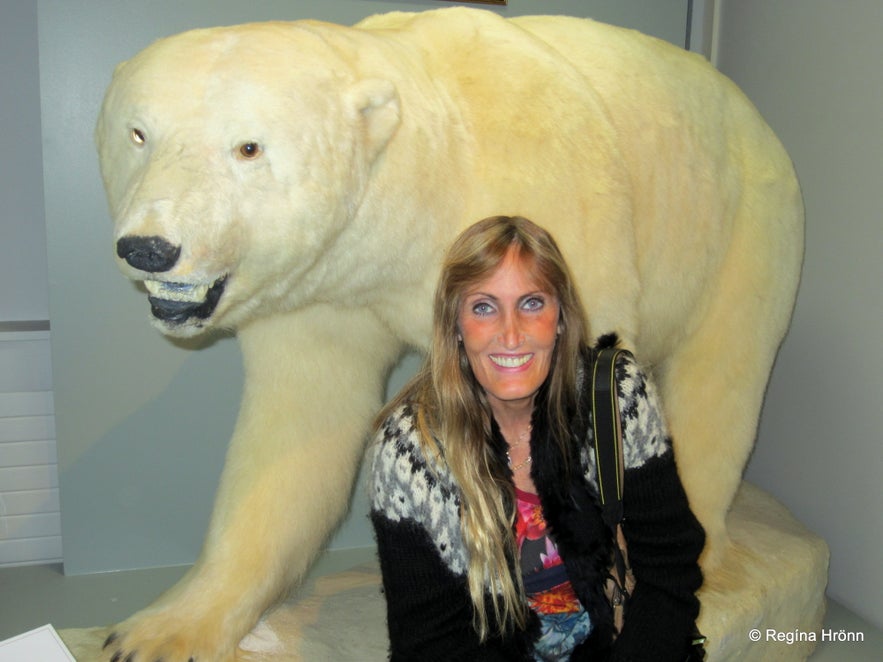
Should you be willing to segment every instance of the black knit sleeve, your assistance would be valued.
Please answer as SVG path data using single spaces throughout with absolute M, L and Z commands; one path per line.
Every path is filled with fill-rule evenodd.
M 424 662 L 459 660 L 496 661 L 526 659 L 523 651 L 517 650 L 517 642 L 510 638 L 506 643 L 495 637 L 481 643 L 472 625 L 472 608 L 465 577 L 455 575 L 443 564 L 425 530 L 407 521 L 393 522 L 374 512 L 372 519 L 376 534 L 387 608 L 387 617 L 390 642 L 390 658 L 393 662 L 418 661 Z
M 495 661 L 527 659 L 523 637 L 489 638 L 482 643 L 473 626 L 473 607 L 467 584 L 467 559 L 459 527 L 459 492 L 442 460 L 430 468 L 423 453 L 413 417 L 408 407 L 391 415 L 379 431 L 374 450 L 371 479 L 371 516 L 377 542 L 386 604 L 391 657 L 392 661 L 477 660 Z
M 673 454 L 669 451 L 661 456 L 650 459 L 643 466 L 626 471 L 624 491 L 624 531 L 637 584 L 629 603 L 624 627 L 614 645 L 612 660 L 660 662 L 684 660 L 688 642 L 699 611 L 699 602 L 695 595 L 702 583 L 702 574 L 697 562 L 705 541 L 704 531 L 692 512 L 676 470 Z

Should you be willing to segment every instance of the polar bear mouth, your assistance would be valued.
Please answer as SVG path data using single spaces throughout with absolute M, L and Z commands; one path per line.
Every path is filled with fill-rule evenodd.
M 151 305 L 152 314 L 158 319 L 170 324 L 183 324 L 192 319 L 204 320 L 212 315 L 224 291 L 227 278 L 226 274 L 210 285 L 204 284 L 146 280 L 144 283 L 149 293 L 148 299 Z

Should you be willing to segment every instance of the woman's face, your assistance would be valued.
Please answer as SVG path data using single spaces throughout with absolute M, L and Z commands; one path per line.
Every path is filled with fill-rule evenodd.
M 458 316 L 458 327 L 469 363 L 476 378 L 487 394 L 495 414 L 505 408 L 532 405 L 534 395 L 548 375 L 558 330 L 559 304 L 557 297 L 540 286 L 531 275 L 528 262 L 519 256 L 515 249 L 510 249 L 497 269 L 490 277 L 467 290 L 460 305 Z

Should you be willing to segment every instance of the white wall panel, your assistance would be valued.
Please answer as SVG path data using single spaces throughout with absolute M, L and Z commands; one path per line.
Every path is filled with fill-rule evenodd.
M 0 567 L 61 560 L 61 533 L 56 444 L 48 332 L 0 332 Z
M 41 563 L 58 563 L 62 556 L 62 547 L 61 536 L 10 540 L 0 539 L 0 568 Z

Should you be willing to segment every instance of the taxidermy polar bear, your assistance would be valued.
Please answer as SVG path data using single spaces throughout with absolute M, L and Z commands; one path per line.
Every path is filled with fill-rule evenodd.
M 156 42 L 116 70 L 96 127 L 100 162 L 115 228 L 116 250 L 123 273 L 147 286 L 154 324 L 169 336 L 191 336 L 220 328 L 236 328 L 246 367 L 244 394 L 203 552 L 190 573 L 157 603 L 118 627 L 107 650 L 136 651 L 138 660 L 231 659 L 240 639 L 286 588 L 299 580 L 345 513 L 372 416 L 379 408 L 386 376 L 405 348 L 428 345 L 432 294 L 442 251 L 463 227 L 487 215 L 523 214 L 553 231 L 577 277 L 595 335 L 615 331 L 651 367 L 659 383 L 686 489 L 709 538 L 703 565 L 710 570 L 729 543 L 724 521 L 752 445 L 768 374 L 792 312 L 802 256 L 802 205 L 792 165 L 781 145 L 745 97 L 701 58 L 642 34 L 581 19 L 558 17 L 501 18 L 491 12 L 457 7 L 415 14 L 395 13 L 369 18 L 352 28 L 311 21 L 260 24 L 192 31 Z

